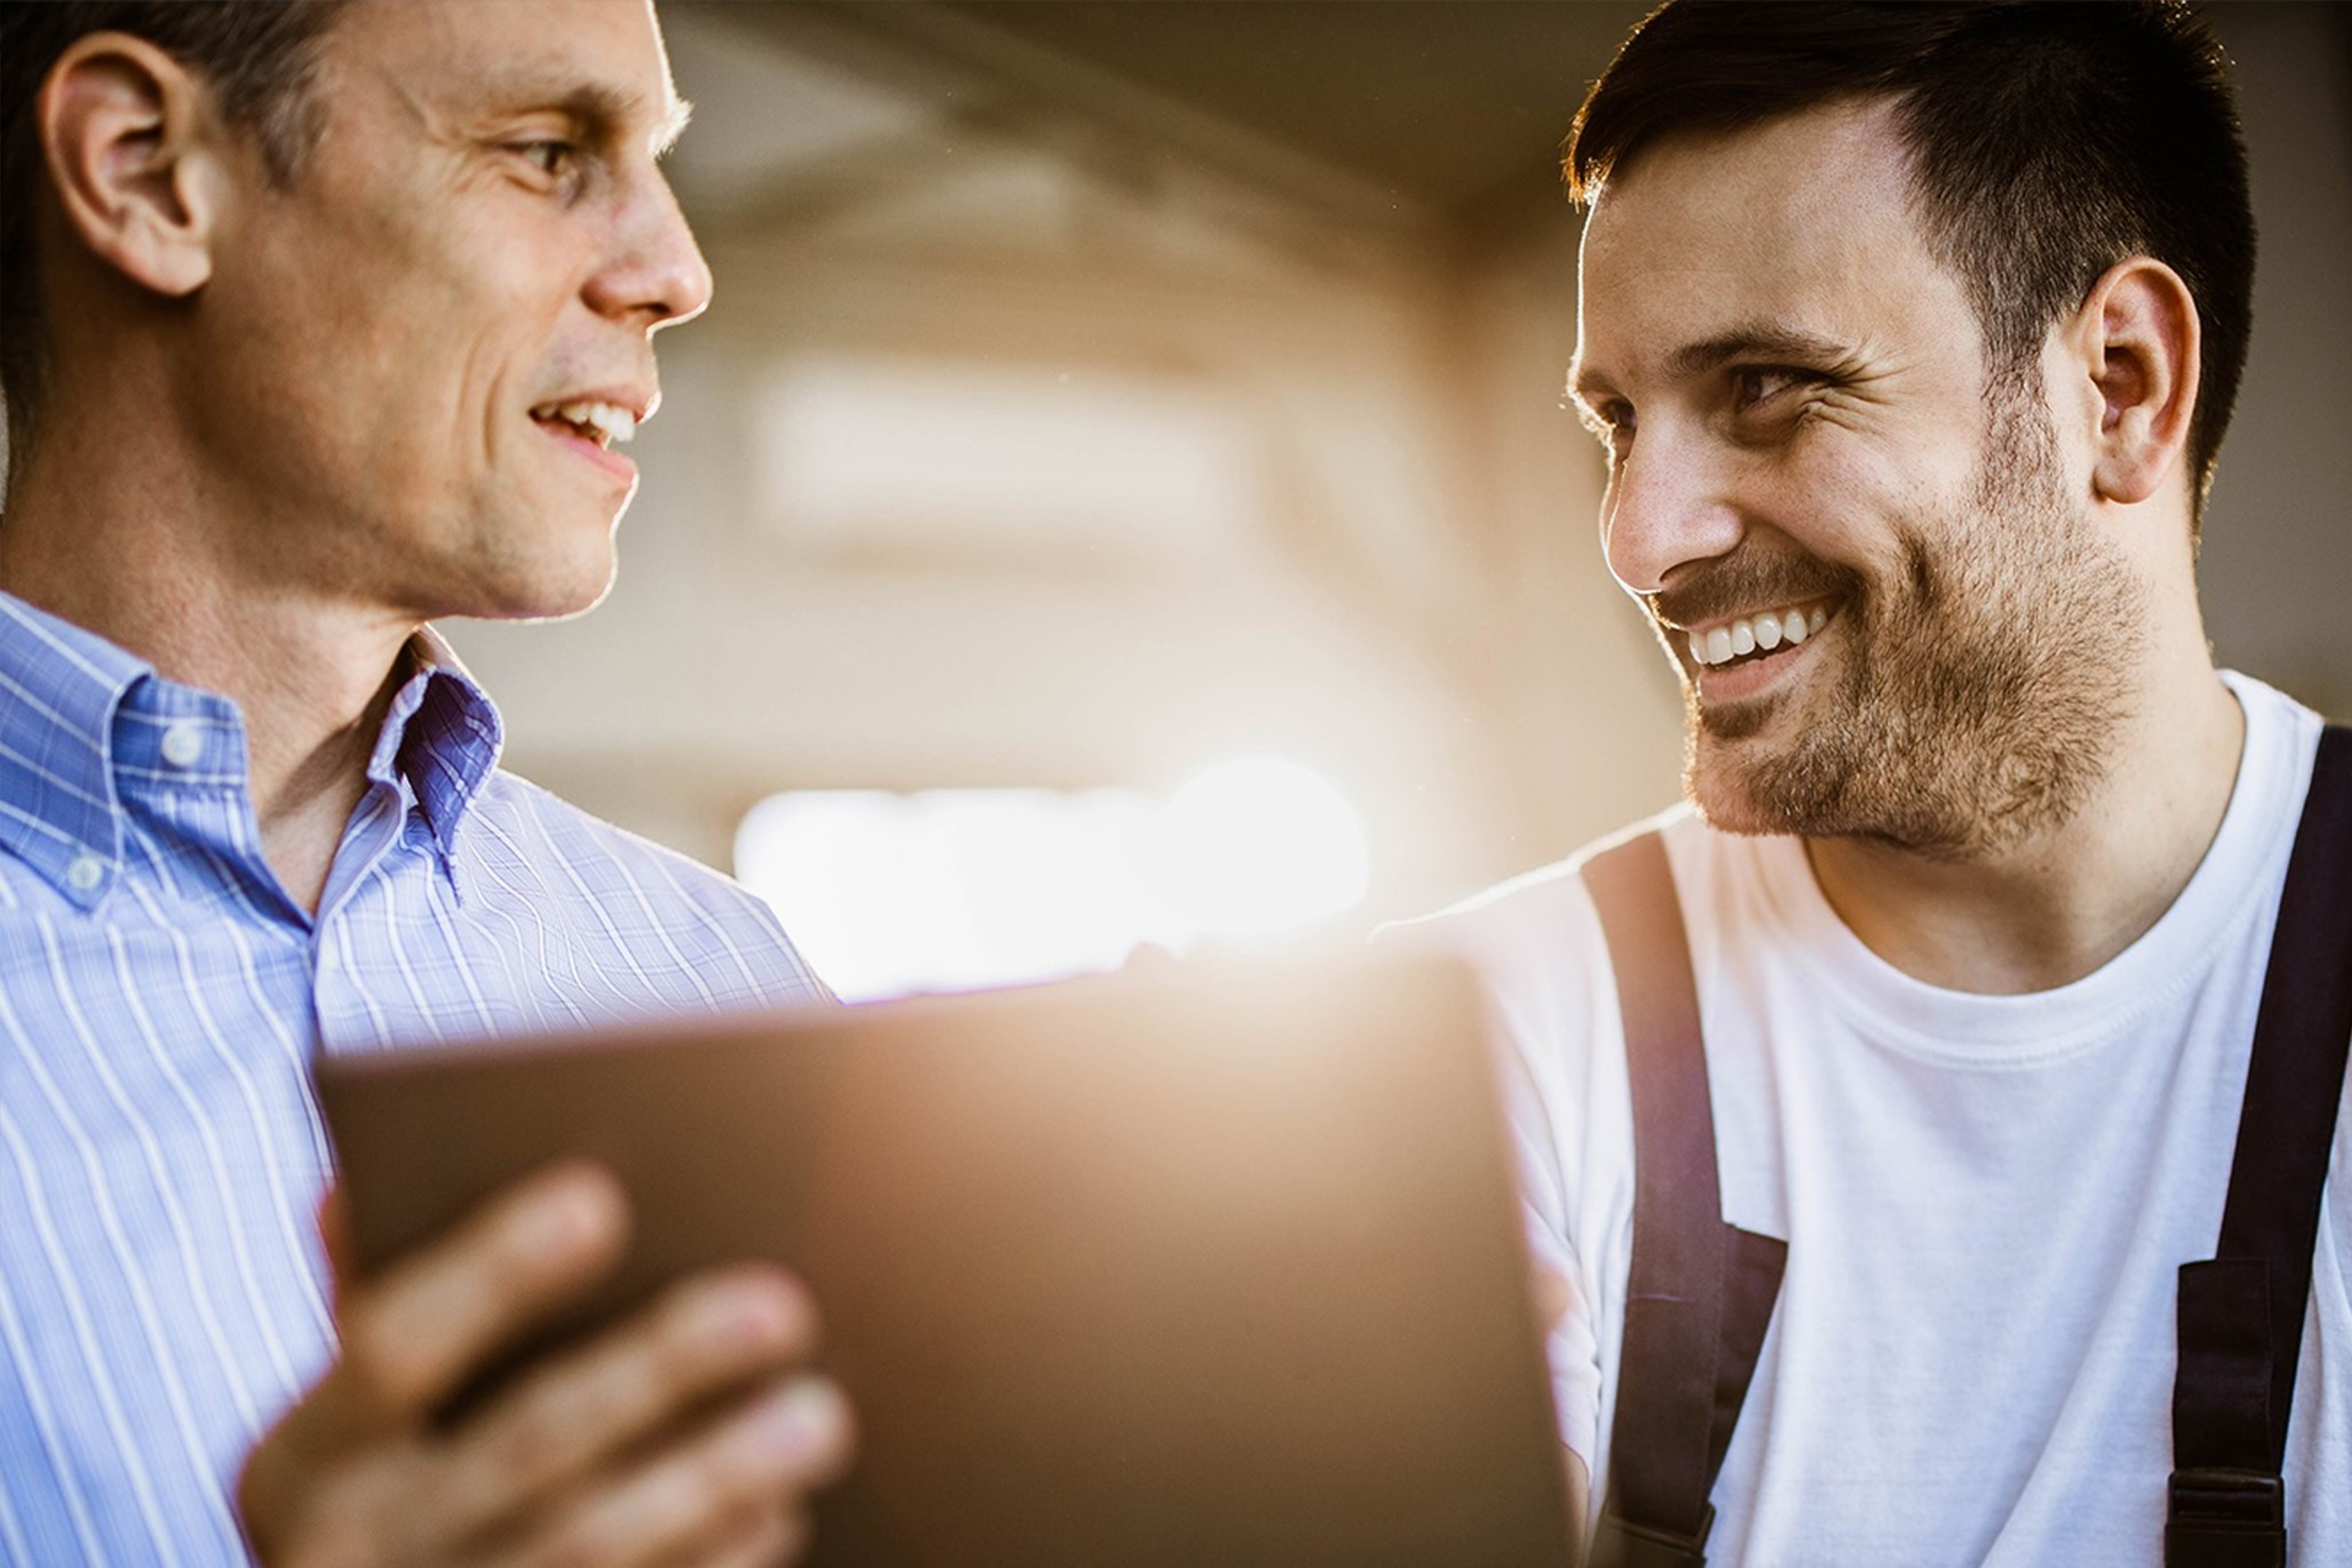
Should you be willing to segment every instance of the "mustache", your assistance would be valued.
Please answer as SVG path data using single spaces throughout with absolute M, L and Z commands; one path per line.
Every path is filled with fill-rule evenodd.
M 1808 555 L 1743 552 L 1690 567 L 1685 576 L 1666 588 L 1641 596 L 1654 618 L 1680 628 L 1818 598 L 1855 596 L 1864 589 L 1864 580 L 1857 571 Z

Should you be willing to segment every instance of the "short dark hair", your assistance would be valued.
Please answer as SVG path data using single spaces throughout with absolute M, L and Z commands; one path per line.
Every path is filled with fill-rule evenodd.
M 317 43 L 342 0 L 0 0 L 0 395 L 5 397 L 12 468 L 21 461 L 42 402 L 49 346 L 43 291 L 35 269 L 34 219 L 44 164 L 35 121 L 36 100 L 50 68 L 75 40 L 92 32 L 114 30 L 143 37 L 208 80 L 226 118 L 257 136 L 273 179 L 290 184 L 317 142 L 321 121 L 310 89 L 317 61 Z
M 2180 0 L 1898 0 L 1668 1 L 1636 27 L 1583 102 L 1564 149 L 1570 194 L 1587 203 L 1643 143 L 1680 132 L 1729 132 L 1842 99 L 1891 98 L 1910 159 L 1916 202 L 1932 249 L 1965 286 L 1998 375 L 2022 376 L 2053 324 L 2079 305 L 2103 272 L 2131 255 L 2150 255 L 2178 271 L 2195 300 L 2201 322 L 2200 387 L 2187 445 L 2200 513 L 2243 368 L 2251 326 L 2254 239 L 2245 153 L 2220 45 Z

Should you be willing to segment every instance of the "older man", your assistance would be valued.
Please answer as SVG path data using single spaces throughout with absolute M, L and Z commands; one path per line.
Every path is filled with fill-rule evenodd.
M 831 1385 L 800 1373 L 814 1315 L 791 1281 L 756 1271 L 702 1279 L 446 1431 L 426 1415 L 499 1345 L 609 1267 L 626 1226 L 622 1196 L 593 1171 L 555 1171 L 384 1279 L 333 1292 L 311 1226 L 327 1164 L 304 1074 L 310 1052 L 371 1049 L 411 1039 L 822 995 L 768 913 L 726 881 L 602 825 L 498 771 L 498 715 L 425 624 L 438 616 L 568 615 L 602 596 L 635 469 L 616 448 L 656 405 L 652 335 L 706 306 L 710 279 L 655 163 L 684 121 L 650 8 L 628 0 L 9 5 L 0 15 L 0 234 L 8 314 L 0 340 L 11 450 L 0 560 L 0 1559 L 25 1563 L 415 1561 L 744 1563 L 774 1560 L 801 1531 L 801 1496 L 843 1459 L 847 1418 Z
M 2352 1563 L 2352 1205 L 2323 1173 L 2352 1171 L 2352 1120 L 2337 1121 L 2352 1012 L 2352 804 L 2341 740 L 2274 689 L 2212 667 L 2194 588 L 2195 534 L 2246 348 L 2253 242 L 2244 165 L 2217 47 L 2178 5 L 1672 5 L 1638 30 L 1587 100 L 1568 160 L 1589 206 L 1573 398 L 1611 454 L 1601 525 L 1610 569 L 1653 618 L 1688 696 L 1687 806 L 1601 852 L 1513 884 L 1439 922 L 1487 964 L 1512 1041 L 1535 1245 L 1575 1296 L 1554 1348 L 1565 1439 L 1602 1495 L 1598 1553 L 1612 1563 L 2001 1564 Z

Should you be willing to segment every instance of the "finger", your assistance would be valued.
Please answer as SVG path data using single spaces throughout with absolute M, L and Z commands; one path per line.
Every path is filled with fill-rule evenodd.
M 608 1269 L 621 1250 L 627 1226 L 625 1197 L 611 1174 L 587 1163 L 569 1163 L 542 1171 L 492 1199 L 447 1235 L 348 1293 L 341 1315 L 341 1357 L 311 1398 L 299 1407 L 311 1441 L 332 1446 L 362 1440 L 415 1425 L 490 1353 Z
M 1565 1275 L 1551 1267 L 1539 1262 L 1533 1265 L 1531 1281 L 1538 1326 L 1547 1336 L 1559 1329 L 1574 1307 L 1576 1299 L 1574 1287 Z
M 343 1352 L 316 1385 L 285 1415 L 250 1455 L 238 1486 L 240 1508 L 253 1529 L 305 1514 L 334 1461 L 362 1447 L 406 1431 L 490 1348 L 610 1264 L 626 1232 L 625 1203 L 612 1177 L 592 1167 L 574 1164 L 551 1168 L 492 1200 L 448 1236 L 394 1268 L 379 1281 L 341 1288 L 337 1305 Z M 322 1205 L 322 1225 L 336 1226 L 339 1203 Z
M 807 1510 L 784 1504 L 771 1504 L 729 1520 L 708 1537 L 690 1542 L 662 1560 L 664 1568 L 780 1568 L 799 1559 L 805 1550 L 811 1531 Z
M 837 1477 L 848 1462 L 853 1439 L 847 1405 L 833 1384 L 804 1374 L 774 1386 L 687 1439 L 659 1447 L 637 1466 L 583 1492 L 563 1512 L 498 1560 L 502 1568 L 541 1568 L 590 1562 L 614 1568 L 658 1563 L 724 1531 L 731 1520 L 756 1510 L 796 1510 L 803 1495 Z
M 331 1184 L 320 1197 L 316 1222 L 329 1265 L 334 1299 L 339 1303 L 352 1284 L 356 1268 L 350 1227 L 349 1210 L 341 1184 Z
M 446 1500 L 454 1529 L 485 1529 L 665 1427 L 719 1393 L 805 1356 L 816 1341 L 816 1313 L 803 1290 L 771 1268 L 747 1268 L 700 1277 L 673 1289 L 646 1314 L 534 1372 L 467 1424 L 448 1445 L 452 1490 Z

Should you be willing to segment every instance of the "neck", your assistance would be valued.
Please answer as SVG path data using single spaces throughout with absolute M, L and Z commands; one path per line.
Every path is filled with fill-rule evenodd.
M 341 603 L 266 575 L 243 557 L 234 520 L 207 514 L 206 497 L 218 494 L 199 472 L 173 470 L 166 444 L 148 444 L 143 465 L 126 462 L 124 451 L 78 449 L 74 433 L 110 426 L 60 423 L 15 479 L 0 539 L 0 587 L 140 655 L 167 679 L 228 696 L 240 707 L 247 731 L 249 787 L 265 856 L 291 900 L 314 913 L 344 827 L 365 790 L 365 766 L 415 623 L 375 607 Z
M 1851 930 L 1884 959 L 1918 979 L 1948 989 L 1990 994 L 2021 994 L 2054 988 L 2095 973 L 2151 928 L 2184 889 L 2214 840 L 2232 793 L 2244 736 L 2244 713 L 2203 655 L 2201 636 L 2189 644 L 2197 652 L 2135 704 L 2116 738 L 2108 767 L 2094 796 L 2071 816 L 1991 854 L 1960 861 L 1930 858 L 1883 843 L 1856 838 L 1809 839 L 1808 853 L 1822 892 Z

